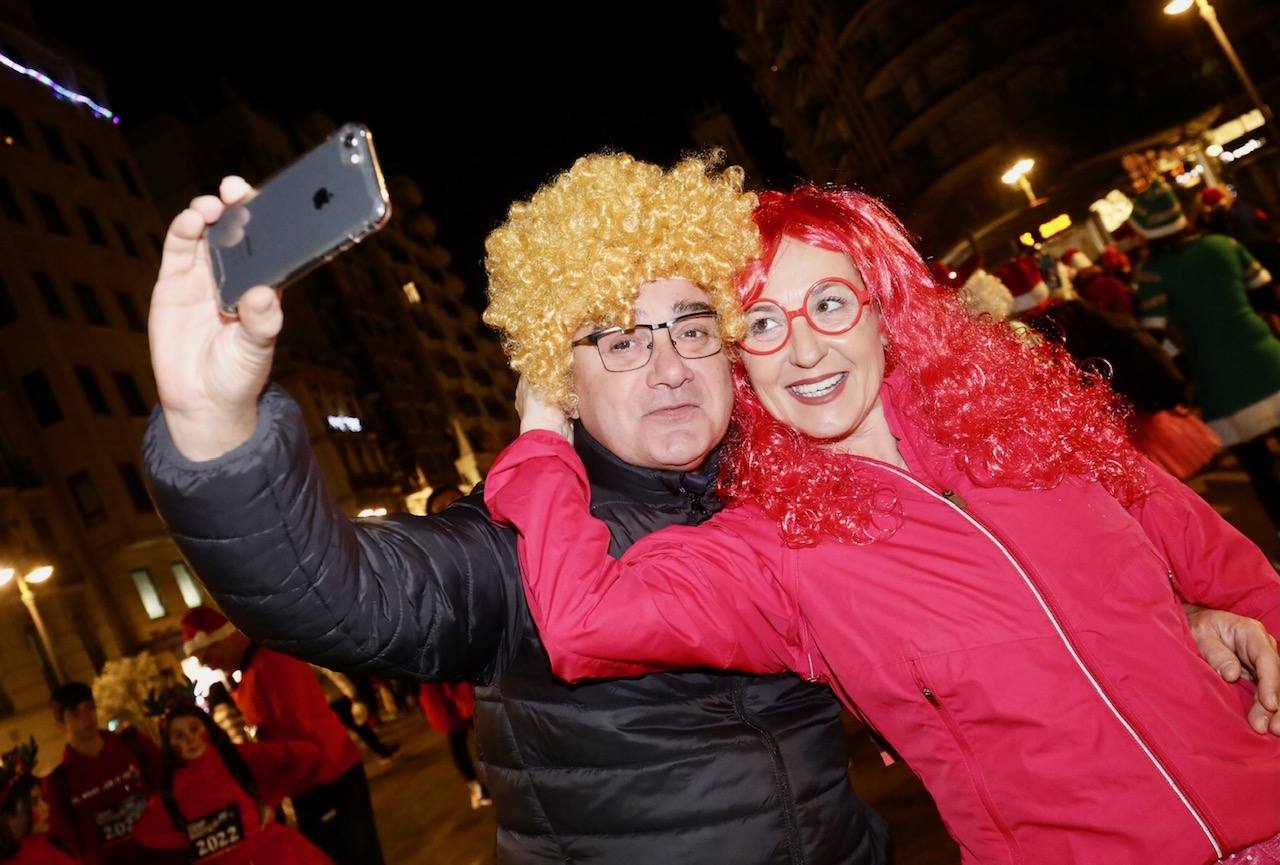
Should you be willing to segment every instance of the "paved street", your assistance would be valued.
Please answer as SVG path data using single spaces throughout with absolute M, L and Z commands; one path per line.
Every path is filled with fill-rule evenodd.
M 387 765 L 368 762 L 387 865 L 487 865 L 493 861 L 493 809 L 473 813 L 468 807 L 466 788 L 451 766 L 446 739 L 430 731 L 420 717 L 412 716 L 384 725 L 383 736 L 402 742 L 402 751 Z M 850 740 L 854 753 L 852 774 L 861 797 L 886 818 L 895 834 L 895 865 L 954 865 L 958 860 L 957 850 L 943 829 L 928 795 L 902 763 L 885 769 L 865 732 L 851 723 Z M 1265 550 L 1274 559 L 1280 556 L 1280 543 L 1249 492 L 1247 481 L 1228 457 L 1219 467 L 1196 478 L 1191 485 Z

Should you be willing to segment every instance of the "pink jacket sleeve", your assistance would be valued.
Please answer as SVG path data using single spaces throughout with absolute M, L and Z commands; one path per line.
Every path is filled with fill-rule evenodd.
M 485 502 L 497 522 L 513 525 L 519 534 L 518 551 L 528 602 L 557 675 L 568 680 L 636 675 L 654 671 L 703 666 L 759 673 L 796 670 L 800 653 L 797 615 L 793 602 L 780 584 L 783 547 L 772 525 L 716 517 L 699 527 L 671 527 L 642 538 L 619 560 L 609 556 L 610 529 L 589 512 L 590 487 L 577 454 L 564 439 L 548 431 L 524 433 L 498 457 L 486 480 Z
M 1251 542 L 1230 525 L 1190 488 L 1152 464 L 1147 465 L 1154 488 L 1149 495 L 1130 506 L 1129 510 L 1164 555 L 1172 571 L 1171 578 L 1178 593 L 1185 601 L 1246 616 L 1260 620 L 1271 634 L 1280 636 L 1280 578 L 1264 554 Z

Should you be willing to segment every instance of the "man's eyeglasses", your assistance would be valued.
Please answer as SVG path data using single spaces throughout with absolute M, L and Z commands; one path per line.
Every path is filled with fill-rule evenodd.
M 790 337 L 793 319 L 803 316 L 814 331 L 827 335 L 837 335 L 848 331 L 858 324 L 871 297 L 866 289 L 840 277 L 826 277 L 813 284 L 807 291 L 801 308 L 787 311 L 776 301 L 766 298 L 755 301 L 744 311 L 745 333 L 739 344 L 743 350 L 756 355 L 772 354 L 785 346 Z
M 699 359 L 717 354 L 723 347 L 720 325 L 715 312 L 704 310 L 684 314 L 662 323 L 640 324 L 628 329 L 613 327 L 590 333 L 572 342 L 573 347 L 595 345 L 604 366 L 608 371 L 621 372 L 635 370 L 647 365 L 653 352 L 655 330 L 666 329 L 676 352 L 685 359 Z

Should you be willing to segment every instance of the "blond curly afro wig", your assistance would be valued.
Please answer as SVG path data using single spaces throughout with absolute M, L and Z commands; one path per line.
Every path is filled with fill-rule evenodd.
M 759 235 L 752 218 L 756 195 L 744 192 L 741 168 L 719 169 L 719 154 L 686 158 L 669 171 L 620 153 L 602 153 L 579 158 L 570 169 L 539 189 L 529 201 L 512 204 L 506 221 L 486 238 L 489 305 L 483 320 L 500 331 L 512 366 L 550 399 L 568 410 L 575 407 L 571 373 L 573 335 L 581 326 L 631 326 L 634 302 L 641 284 L 658 279 L 684 278 L 705 289 L 730 341 L 741 335 L 741 318 L 733 281 L 734 274 L 759 253 Z

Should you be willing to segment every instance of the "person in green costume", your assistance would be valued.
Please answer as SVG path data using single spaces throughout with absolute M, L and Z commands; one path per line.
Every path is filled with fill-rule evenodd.
M 1220 234 L 1201 234 L 1191 227 L 1172 189 L 1158 178 L 1136 198 L 1131 223 L 1150 243 L 1150 256 L 1137 273 L 1139 317 L 1148 328 L 1174 331 L 1179 335 L 1196 395 L 1207 423 L 1221 438 L 1248 475 L 1255 492 L 1275 526 L 1280 530 L 1280 470 L 1268 444 L 1280 427 L 1280 342 L 1250 304 L 1246 292 L 1266 285 L 1273 277 L 1236 240 Z

